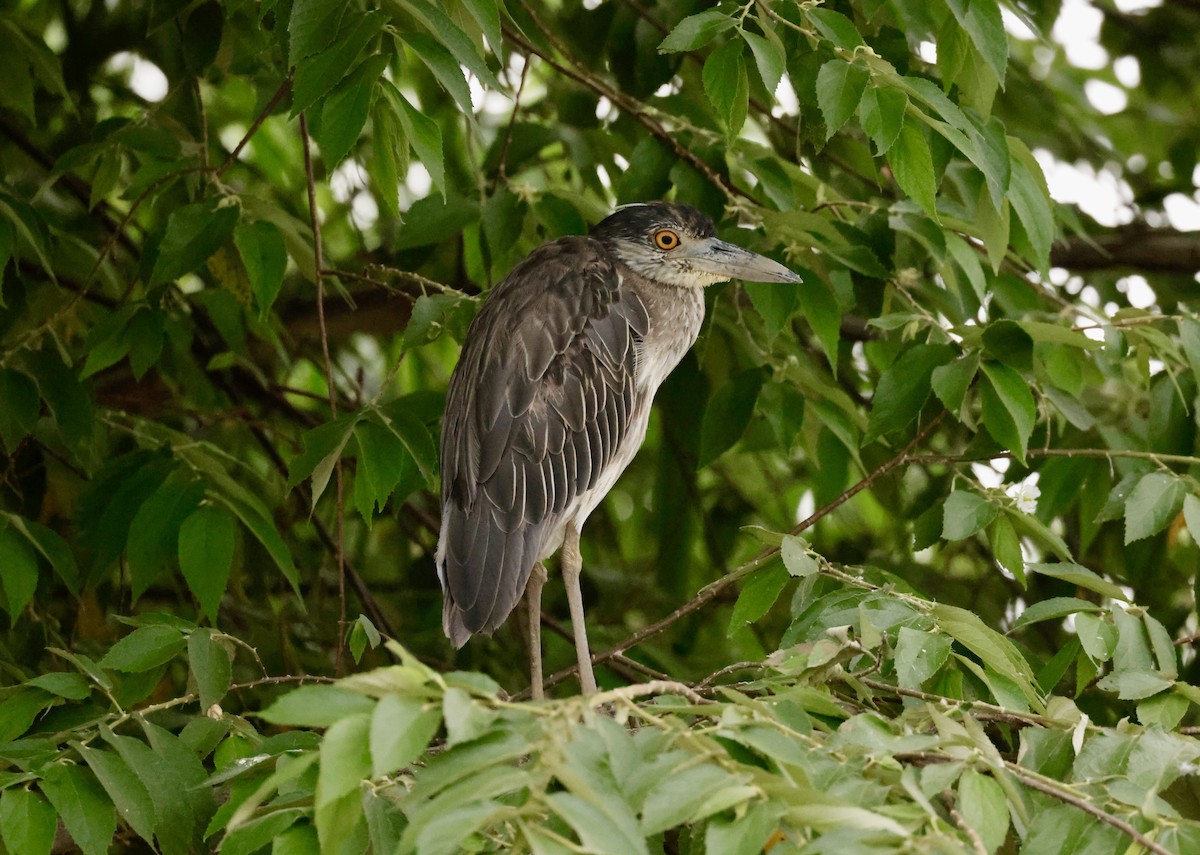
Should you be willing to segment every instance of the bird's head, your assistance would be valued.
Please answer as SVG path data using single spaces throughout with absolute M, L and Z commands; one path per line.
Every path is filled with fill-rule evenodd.
M 668 202 L 650 202 L 623 206 L 592 229 L 592 236 L 608 245 L 625 264 L 637 273 L 649 279 L 671 285 L 700 287 L 731 279 L 755 282 L 800 283 L 802 279 L 789 269 L 768 258 L 716 238 L 713 222 L 696 209 L 686 205 Z

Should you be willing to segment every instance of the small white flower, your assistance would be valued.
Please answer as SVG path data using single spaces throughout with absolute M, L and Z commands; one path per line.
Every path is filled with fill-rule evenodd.
M 1005 493 L 1014 500 L 1017 508 L 1021 512 L 1027 514 L 1035 514 L 1037 509 L 1037 500 L 1041 494 L 1037 484 L 1038 474 L 1034 473 L 1021 482 L 1009 485 Z

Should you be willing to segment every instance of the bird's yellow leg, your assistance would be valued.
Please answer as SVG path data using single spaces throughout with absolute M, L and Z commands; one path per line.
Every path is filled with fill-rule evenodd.
M 542 562 L 536 562 L 533 567 L 526 588 L 525 595 L 528 611 L 528 633 L 531 679 L 531 699 L 540 700 L 544 698 L 544 690 L 541 651 L 541 614 L 540 609 L 542 589 L 547 577 L 547 572 Z
M 584 695 L 596 694 L 597 688 L 591 662 L 591 658 L 584 619 L 584 613 L 580 582 L 582 564 L 579 546 L 579 531 L 567 524 L 561 554 L 561 563 L 572 623 L 581 688 Z

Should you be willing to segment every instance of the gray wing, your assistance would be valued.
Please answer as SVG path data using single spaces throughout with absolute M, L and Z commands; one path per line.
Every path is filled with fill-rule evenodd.
M 464 348 L 450 382 L 442 428 L 442 525 L 437 564 L 444 594 L 444 630 L 458 648 L 476 631 L 489 633 L 502 624 L 523 595 L 531 569 L 574 498 L 594 485 L 626 432 L 634 405 L 636 347 L 647 331 L 647 311 L 639 298 L 622 286 L 615 263 L 602 244 L 588 237 L 558 239 L 534 251 L 494 288 L 468 331 Z

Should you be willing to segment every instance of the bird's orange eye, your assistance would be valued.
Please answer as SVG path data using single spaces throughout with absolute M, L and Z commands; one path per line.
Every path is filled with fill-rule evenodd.
M 677 233 L 668 229 L 661 229 L 653 234 L 653 241 L 658 248 L 664 250 L 672 250 L 678 247 L 680 243 L 680 239 Z

